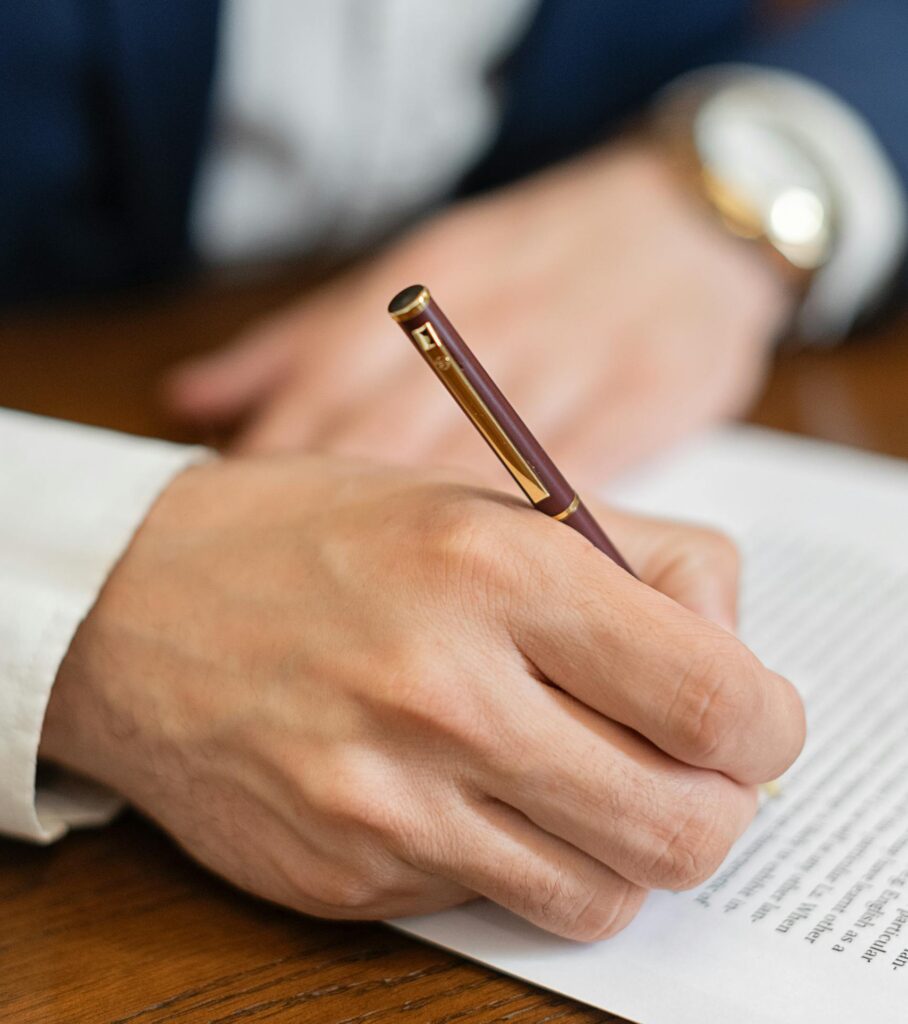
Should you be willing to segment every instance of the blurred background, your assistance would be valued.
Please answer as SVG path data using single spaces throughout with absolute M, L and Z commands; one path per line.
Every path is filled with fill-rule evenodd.
M 529 0 L 452 4 L 411 0 L 197 0 L 193 3 L 38 0 L 0 10 L 2 175 L 0 200 L 0 405 L 129 431 L 253 450 L 322 449 L 402 461 L 467 461 L 476 440 L 439 399 L 383 312 L 390 295 L 415 279 L 428 284 L 533 428 L 576 471 L 598 481 L 708 425 L 735 417 L 907 456 L 908 321 L 903 310 L 908 133 L 904 55 L 908 46 L 908 7 L 900 0 L 693 0 L 689 3 Z

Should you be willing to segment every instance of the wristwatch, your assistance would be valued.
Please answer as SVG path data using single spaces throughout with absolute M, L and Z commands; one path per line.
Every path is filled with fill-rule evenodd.
M 684 78 L 661 96 L 654 109 L 653 132 L 684 179 L 700 195 L 732 234 L 760 245 L 798 296 L 805 295 L 816 273 L 830 260 L 836 243 L 836 214 L 833 190 L 823 172 L 821 160 L 772 113 L 743 101 L 736 90 L 722 88 L 722 81 L 701 75 L 688 82 Z

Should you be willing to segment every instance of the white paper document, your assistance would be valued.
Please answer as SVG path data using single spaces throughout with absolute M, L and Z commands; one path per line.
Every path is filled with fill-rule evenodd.
M 765 662 L 795 682 L 807 705 L 808 740 L 802 756 L 783 779 L 781 795 L 765 804 L 717 873 L 698 889 L 683 893 L 652 893 L 638 918 L 622 934 L 604 943 L 583 945 L 553 938 L 487 902 L 436 915 L 396 923 L 406 931 L 519 977 L 644 1024 L 906 1024 L 908 1020 L 908 464 L 751 428 L 733 428 L 709 436 L 613 491 L 611 499 L 640 511 L 716 524 L 736 537 L 745 555 L 741 635 Z

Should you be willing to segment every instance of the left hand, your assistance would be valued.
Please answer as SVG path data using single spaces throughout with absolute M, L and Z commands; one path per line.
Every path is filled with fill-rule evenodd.
M 170 381 L 170 404 L 182 416 L 214 426 L 242 422 L 237 446 L 244 451 L 304 448 L 412 462 L 452 463 L 497 469 L 477 448 L 482 442 L 384 313 L 388 300 L 401 288 L 418 280 L 426 284 L 518 411 L 569 476 L 595 482 L 701 425 L 741 412 L 761 386 L 772 343 L 791 309 L 784 285 L 758 251 L 732 238 L 700 209 L 657 152 L 640 143 L 609 146 L 493 194 L 455 206 L 417 229 L 370 263 L 335 280 L 249 332 L 233 345 L 179 369 Z

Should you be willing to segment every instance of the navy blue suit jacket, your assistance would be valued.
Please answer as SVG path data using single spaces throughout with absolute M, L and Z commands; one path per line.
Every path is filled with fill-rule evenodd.
M 0 302 L 141 282 L 176 274 L 190 259 L 187 220 L 193 177 L 203 147 L 214 63 L 218 0 L 31 0 L 26 4 L 0 4 Z M 465 192 L 501 184 L 582 148 L 615 129 L 660 86 L 684 70 L 717 61 L 739 60 L 795 70 L 822 82 L 855 106 L 870 121 L 908 186 L 908 85 L 904 79 L 908 46 L 907 0 L 843 0 L 771 32 L 762 27 L 749 0 L 543 0 L 530 28 L 502 69 L 506 100 L 499 138 L 462 185 Z

